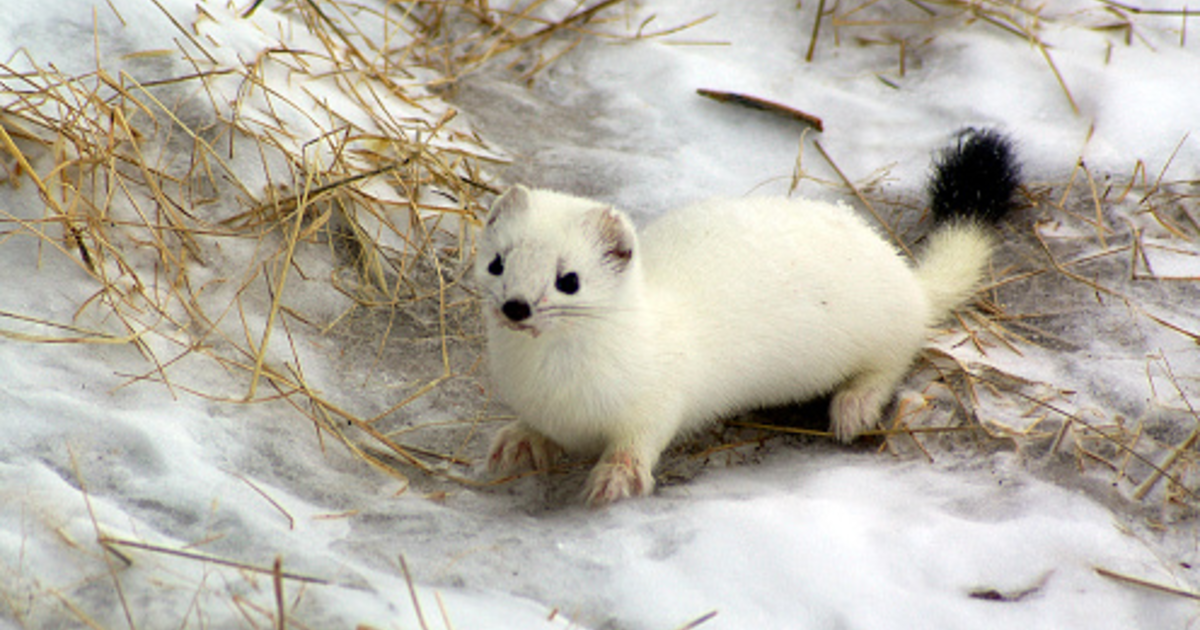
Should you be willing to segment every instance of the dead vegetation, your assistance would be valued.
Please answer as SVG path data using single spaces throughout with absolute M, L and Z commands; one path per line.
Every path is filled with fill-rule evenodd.
M 90 291 L 64 320 L 0 306 L 0 337 L 29 343 L 122 345 L 137 349 L 144 367 L 124 374 L 119 388 L 147 384 L 222 404 L 284 404 L 312 426 L 322 443 L 331 439 L 365 461 L 401 479 L 414 470 L 471 483 L 452 469 L 470 462 L 402 441 L 414 427 L 386 426 L 384 421 L 478 361 L 451 364 L 451 338 L 472 334 L 457 325 L 474 314 L 472 293 L 461 286 L 473 248 L 472 232 L 494 187 L 495 168 L 508 159 L 459 120 L 458 112 L 435 93 L 458 77 L 502 56 L 531 79 L 574 43 L 593 36 L 620 0 L 598 2 L 549 19 L 536 2 L 517 12 L 494 9 L 486 2 L 355 3 L 342 0 L 295 0 L 242 6 L 200 2 L 194 16 L 170 15 L 176 50 L 136 50 L 117 59 L 96 57 L 93 71 L 66 75 L 53 62 L 16 51 L 0 65 L 0 181 L 10 202 L 0 208 L 0 247 L 19 248 L 41 265 L 80 275 Z M 438 342 L 432 377 L 425 368 L 395 392 L 391 405 L 368 418 L 308 382 L 305 359 L 312 339 L 331 338 L 366 311 L 424 318 Z M 97 523 L 96 532 L 129 627 L 136 625 L 114 567 L 129 560 L 124 548 L 219 566 L 220 559 L 106 535 Z M 273 572 L 277 609 L 235 601 L 248 623 L 285 627 L 282 584 L 299 579 L 276 565 Z M 249 29 L 263 42 L 250 58 L 221 39 L 224 29 Z M 46 609 L 0 592 L 17 622 L 35 622 Z M 406 343 L 405 335 L 428 335 L 429 329 L 394 327 L 370 342 L 377 348 Z M 103 625 L 59 593 L 66 618 L 93 627 Z M 96 9 L 124 24 L 117 4 Z M 242 572 L 259 570 L 245 563 L 228 563 Z M 139 73 L 139 69 L 169 67 L 167 73 Z
M 128 375 L 127 384 L 150 381 L 177 391 L 227 401 L 280 400 L 364 459 L 397 476 L 410 468 L 475 484 L 452 470 L 471 464 L 464 449 L 481 415 L 436 424 L 458 426 L 458 442 L 442 450 L 422 446 L 422 424 L 396 420 L 399 411 L 463 373 L 479 370 L 477 358 L 453 356 L 456 342 L 477 341 L 471 292 L 463 287 L 475 223 L 494 187 L 490 168 L 504 163 L 506 156 L 457 120 L 459 114 L 436 95 L 459 77 L 499 61 L 527 81 L 588 37 L 614 37 L 603 21 L 615 19 L 629 32 L 632 12 L 611 0 L 581 5 L 564 17 L 546 19 L 538 1 L 509 12 L 481 2 L 417 2 L 380 8 L 337 1 L 306 0 L 231 11 L 200 5 L 193 24 L 179 24 L 179 50 L 134 52 L 130 58 L 181 56 L 190 71 L 148 82 L 99 62 L 93 73 L 71 77 L 19 56 L 3 68 L 7 100 L 0 131 L 9 186 L 34 186 L 46 210 L 38 217 L 2 210 L 4 241 L 34 238 L 39 256 L 60 255 L 91 277 L 97 289 L 69 322 L 46 321 L 18 312 L 1 311 L 7 337 L 33 342 L 131 344 L 146 358 L 147 371 Z M 1038 324 L 1056 313 L 1013 312 L 1002 296 L 1050 278 L 1105 297 L 1193 341 L 1198 333 L 1130 293 L 1139 283 L 1173 284 L 1188 292 L 1197 278 L 1158 274 L 1153 257 L 1191 257 L 1198 229 L 1186 183 L 1169 181 L 1169 163 L 1153 174 L 1141 163 L 1123 180 L 1102 181 L 1081 162 L 1066 183 L 1034 183 L 1027 191 L 1029 206 L 1040 209 L 1023 258 L 995 271 L 997 280 L 976 311 L 960 316 L 965 342 L 986 355 L 988 348 L 1071 347 L 1063 335 Z M 934 352 L 926 366 L 935 376 L 922 400 L 901 400 L 891 429 L 879 432 L 891 446 L 899 433 L 928 458 L 921 436 L 982 429 L 989 437 L 1053 439 L 1053 450 L 1073 448 L 1081 467 L 1104 465 L 1123 479 L 1132 466 L 1139 500 L 1164 479 L 1167 495 L 1192 498 L 1195 434 L 1171 444 L 1152 442 L 1138 422 L 1112 413 L 1087 421 L 1069 401 L 1072 392 L 958 364 L 948 352 Z M 818 7 L 808 57 L 819 64 L 821 51 L 836 46 L 895 46 L 897 62 L 877 73 L 884 82 L 901 77 L 941 32 L 978 27 L 1030 41 L 1074 109 L 1074 99 L 1039 34 L 1050 23 L 1119 33 L 1129 43 L 1138 37 L 1137 6 L 1103 1 L 1088 15 L 1052 15 L 1047 5 L 931 0 L 888 3 L 875 0 Z M 437 367 L 403 389 L 392 404 L 364 417 L 307 384 L 295 329 L 353 339 L 352 328 L 371 317 L 382 320 L 361 343 L 378 364 L 388 344 L 407 334 L 435 340 L 421 360 Z M 253 58 L 233 61 L 208 32 L 267 10 L 285 15 L 305 33 L 304 48 L 265 47 Z M 910 226 L 893 225 L 876 208 L 896 201 L 875 197 L 872 184 L 850 182 L 818 140 L 819 155 L 901 246 L 908 247 Z M 198 358 L 213 362 L 244 385 L 241 393 L 205 391 L 174 375 Z M 297 284 L 326 286 L 343 298 L 337 313 L 309 314 L 287 300 Z M 1015 427 L 976 416 L 980 395 L 1025 407 Z M 1192 412 L 1186 389 L 1166 363 L 1157 363 L 1158 380 L 1180 411 Z M 916 426 L 938 399 L 957 408 L 962 428 Z M 1085 266 L 1127 259 L 1128 276 L 1110 281 L 1077 270 Z M 1053 232 L 1066 223 L 1076 230 L 1074 254 L 1063 255 Z M 635 37 L 673 34 L 684 26 L 649 33 L 650 18 L 637 25 Z M 216 268 L 229 276 L 196 280 L 195 268 Z M 334 262 L 312 273 L 314 255 Z M 1190 13 L 1180 11 L 1182 45 Z M 810 176 L 798 167 L 795 182 Z
M 373 465 L 401 478 L 415 470 L 468 485 L 479 483 L 463 473 L 473 464 L 465 447 L 487 409 L 454 422 L 456 446 L 430 448 L 420 432 L 445 426 L 396 420 L 403 409 L 479 365 L 476 357 L 454 355 L 454 347 L 476 334 L 472 293 L 463 284 L 472 252 L 472 232 L 496 184 L 493 173 L 508 158 L 465 125 L 438 93 L 469 72 L 501 62 L 527 82 L 589 37 L 614 37 L 601 21 L 614 14 L 634 36 L 671 34 L 675 27 L 650 33 L 649 20 L 633 25 L 621 0 L 591 2 L 556 20 L 543 17 L 537 1 L 514 13 L 493 8 L 485 0 L 371 5 L 335 0 L 297 0 L 232 12 L 202 4 L 193 22 L 179 24 L 179 50 L 138 52 L 130 56 L 183 58 L 177 74 L 149 81 L 98 60 L 93 73 L 67 77 L 39 59 L 15 57 L 0 67 L 4 111 L 0 115 L 4 185 L 39 202 L 38 210 L 0 208 L 0 248 L 32 243 L 31 255 L 65 262 L 87 276 L 95 290 L 68 321 L 49 321 L 20 311 L 0 310 L 0 336 L 27 342 L 130 345 L 145 359 L 145 371 L 128 374 L 125 384 L 156 383 L 176 393 L 235 403 L 284 401 L 300 418 Z M 1108 474 L 1134 501 L 1157 501 L 1173 513 L 1194 511 L 1200 479 L 1194 374 L 1179 374 L 1166 355 L 1147 356 L 1144 369 L 1157 398 L 1141 417 L 1130 417 L 1111 399 L 1020 377 L 988 362 L 991 353 L 1023 354 L 1075 350 L 1078 336 L 1056 325 L 1064 315 L 1123 316 L 1196 343 L 1200 330 L 1171 307 L 1171 298 L 1194 299 L 1200 273 L 1175 273 L 1194 264 L 1200 232 L 1193 182 L 1172 181 L 1170 165 L 1133 164 L 1132 173 L 1105 178 L 1080 161 L 1066 182 L 1031 182 L 1016 247 L 995 269 L 995 281 L 943 346 L 927 354 L 912 394 L 899 399 L 888 427 L 875 433 L 882 449 L 936 459 L 936 444 L 957 439 L 1015 444 L 1022 452 L 1067 456 L 1079 470 Z M 1039 31 L 1049 20 L 1067 20 L 1136 41 L 1141 8 L 1105 0 L 1088 16 L 1048 16 L 1048 4 L 949 0 L 861 1 L 819 6 L 808 54 L 815 64 L 829 46 L 894 46 L 897 61 L 876 75 L 886 84 L 904 76 L 941 32 L 982 27 L 1027 40 L 1058 83 L 1069 108 L 1079 108 Z M 351 409 L 307 382 L 302 337 L 350 334 L 343 325 L 368 316 L 385 321 L 365 343 L 373 365 L 405 333 L 433 340 L 424 357 L 428 375 L 397 389 L 392 403 L 368 415 Z M 286 15 L 307 37 L 304 48 L 264 47 L 250 60 L 228 55 L 206 30 L 269 10 Z M 741 434 L 692 457 L 756 446 L 782 432 L 824 433 L 740 421 Z M 842 183 L 871 211 L 897 203 L 843 177 Z M 293 296 L 336 296 L 338 312 L 308 313 Z M 198 363 L 230 377 L 216 391 L 188 376 Z M 284 622 L 280 611 L 243 609 L 259 623 Z M 1041 307 L 1019 296 L 1052 290 L 1063 297 Z M 972 346 L 984 359 L 976 364 L 956 359 L 955 346 Z M 907 229 L 875 213 L 900 244 Z M 111 548 L 141 544 L 96 534 Z M 274 586 L 297 579 L 274 566 Z M 1179 11 L 1181 44 L 1191 14 Z M 404 316 L 418 319 L 420 327 L 395 324 Z M 822 158 L 837 165 L 818 142 Z
M 413 2 L 400 6 L 305 0 L 232 10 L 201 3 L 192 21 L 176 16 L 178 50 L 138 51 L 120 60 L 126 66 L 148 58 L 173 59 L 176 75 L 148 81 L 98 58 L 93 73 L 66 77 L 44 61 L 18 55 L 2 67 L 5 108 L 0 124 L 6 186 L 33 186 L 44 209 L 39 214 L 10 208 L 0 209 L 0 233 L 9 244 L 34 239 L 38 256 L 60 256 L 87 274 L 96 288 L 70 322 L 48 321 L 20 312 L 3 311 L 5 337 L 35 342 L 131 344 L 146 358 L 147 371 L 128 375 L 127 384 L 151 381 L 173 390 L 225 401 L 284 400 L 319 428 L 375 464 L 380 460 L 360 447 L 365 441 L 410 466 L 428 470 L 426 462 L 376 428 L 377 421 L 432 390 L 452 375 L 446 343 L 447 318 L 470 310 L 471 294 L 460 287 L 472 249 L 472 230 L 492 188 L 490 168 L 507 159 L 457 120 L 457 112 L 433 91 L 505 53 L 531 77 L 553 60 L 542 57 L 557 34 L 568 33 L 577 41 L 591 35 L 602 13 L 620 3 L 603 1 L 554 20 L 543 17 L 535 2 L 518 12 L 491 9 L 487 3 Z M 297 327 L 320 334 L 368 309 L 430 312 L 443 342 L 441 374 L 406 391 L 391 408 L 369 419 L 330 401 L 306 382 Z M 284 15 L 299 33 L 243 59 L 222 48 L 219 29 L 246 25 L 271 38 L 272 16 L 255 23 L 267 10 Z M 210 361 L 245 387 L 241 392 L 197 390 L 184 375 L 197 359 Z M 340 303 L 336 313 L 305 313 L 305 295 Z
M 1113 343 L 1133 348 L 1158 338 L 1157 330 L 1185 345 L 1200 343 L 1200 329 L 1184 304 L 1193 303 L 1200 289 L 1199 226 L 1194 182 L 1172 178 L 1173 155 L 1164 165 L 1132 164 L 1129 174 L 1095 173 L 1081 158 L 1065 181 L 1028 181 L 1021 219 L 1005 231 L 1006 252 L 994 270 L 994 280 L 970 312 L 960 313 L 951 337 L 929 352 L 910 384 L 919 390 L 897 400 L 889 427 L 872 433 L 884 450 L 936 459 L 938 443 L 1002 441 L 1041 460 L 1070 457 L 1080 473 L 1104 471 L 1127 498 L 1140 503 L 1153 496 L 1166 520 L 1193 515 L 1198 506 L 1200 418 L 1193 403 L 1196 375 L 1178 373 L 1165 349 L 1148 347 L 1142 367 L 1154 397 L 1131 418 L 1122 391 L 1082 391 L 1060 384 L 1026 379 L 990 360 L 995 355 L 1042 357 L 1051 352 L 1082 362 L 1103 360 L 1088 355 L 1089 335 L 1114 334 Z M 1179 46 L 1187 45 L 1187 27 L 1196 14 L 1185 9 L 1148 11 L 1132 4 L 1100 0 L 1089 12 L 1057 13 L 1051 4 L 947 1 L 866 2 L 818 4 L 806 60 L 820 64 L 821 51 L 840 46 L 895 47 L 895 63 L 877 70 L 879 80 L 897 89 L 911 66 L 929 54 L 940 36 L 953 30 L 979 29 L 1028 42 L 1062 91 L 1064 102 L 1079 116 L 1079 107 L 1042 34 L 1049 29 L 1084 28 L 1113 34 L 1111 46 L 1144 44 L 1139 17 L 1178 19 Z M 810 143 L 841 180 L 821 181 L 805 170 L 802 151 L 791 187 L 806 179 L 847 189 L 904 251 L 923 229 L 902 217 L 920 216 L 922 208 L 883 195 L 876 179 L 856 183 L 847 178 L 818 139 Z M 735 421 L 736 427 L 824 437 L 831 435 L 820 429 L 770 427 L 751 421 Z M 980 360 L 963 361 L 955 347 L 970 347 Z M 1081 330 L 1070 330 L 1080 322 L 1095 322 Z

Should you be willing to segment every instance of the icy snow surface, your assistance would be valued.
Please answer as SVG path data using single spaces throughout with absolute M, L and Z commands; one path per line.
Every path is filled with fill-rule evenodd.
M 1011 449 L 934 450 L 933 461 L 811 441 L 775 442 L 733 467 L 714 463 L 649 497 L 593 513 L 576 504 L 577 474 L 525 479 L 492 490 L 445 485 L 435 498 L 402 485 L 327 443 L 283 404 L 237 405 L 127 379 L 147 369 L 131 345 L 32 344 L 0 337 L 0 626 L 72 628 L 88 620 L 101 627 L 267 627 L 275 604 L 271 576 L 131 546 L 107 554 L 96 542 L 102 536 L 238 561 L 320 581 L 283 580 L 291 618 L 312 627 L 518 629 L 571 627 L 669 630 L 703 618 L 700 628 L 1023 628 L 1158 629 L 1194 627 L 1200 614 L 1196 601 L 1103 577 L 1097 567 L 1185 590 L 1200 589 L 1195 518 L 1185 513 L 1156 531 L 1158 497 L 1139 504 L 1068 465 L 1031 465 Z M 800 195 L 848 198 L 811 141 L 816 136 L 848 177 L 861 184 L 886 171 L 883 193 L 918 205 L 931 154 L 964 125 L 1002 126 L 1017 140 L 1031 187 L 1066 182 L 1081 154 L 1091 173 L 1119 188 L 1141 161 L 1151 183 L 1169 163 L 1168 181 L 1200 179 L 1200 137 L 1187 136 L 1200 118 L 1200 37 L 1180 38 L 1180 16 L 1135 16 L 1134 37 L 1101 27 L 1116 19 L 1096 0 L 1062 0 L 1040 34 L 1079 111 L 1075 110 L 1039 48 L 984 22 L 939 33 L 908 54 L 903 76 L 897 70 L 898 46 L 856 44 L 848 27 L 840 44 L 827 23 L 812 63 L 804 63 L 816 2 L 645 0 L 623 15 L 630 31 L 652 14 L 647 32 L 714 16 L 675 35 L 632 42 L 587 41 L 525 86 L 500 64 L 465 78 L 446 96 L 513 160 L 503 179 L 586 194 L 627 209 L 640 221 L 674 206 L 712 195 L 787 194 L 802 146 Z M 1200 362 L 1190 338 L 1123 312 L 1079 310 L 1056 325 L 1065 349 L 1029 346 L 1021 356 L 996 346 L 986 359 L 995 370 L 1079 391 L 1078 405 L 1181 416 L 1183 393 L 1196 399 Z M 27 70 L 26 58 L 75 75 L 95 68 L 94 32 L 104 67 L 149 81 L 193 72 L 173 56 L 127 56 L 142 50 L 173 50 L 180 32 L 148 0 L 30 2 L 5 0 L 0 5 L 0 50 L 9 66 Z M 40 252 L 32 239 L 0 237 L 0 310 L 66 323 L 95 290 L 76 265 Z M 316 339 L 304 350 L 309 380 L 349 403 L 388 407 L 388 379 L 363 380 L 329 344 Z M 267 1 L 247 28 L 222 3 L 199 3 L 218 19 L 202 29 L 234 62 L 294 29 Z M 696 88 L 743 91 L 822 116 L 826 132 L 803 139 L 796 123 L 699 98 Z M 1148 232 L 1148 262 L 1161 276 L 1200 277 L 1194 243 L 1172 238 L 1143 217 L 1129 220 Z M 40 217 L 44 211 L 31 183 L 0 189 L 3 216 Z M 1194 305 L 1146 288 L 1144 298 L 1159 316 L 1200 331 Z M 414 409 L 432 418 L 468 414 L 483 401 L 462 390 Z M 1066 312 L 1067 295 L 1023 295 L 1012 300 Z M 1052 222 L 1038 228 L 1047 239 L 1070 240 L 1088 229 Z M 192 0 L 160 3 L 183 25 L 198 21 Z M 188 381 L 232 388 L 227 375 L 211 366 Z M 950 334 L 937 345 L 964 360 L 982 360 Z M 399 558 L 405 557 L 422 605 L 416 610 Z M 917 3 L 883 2 L 900 23 Z M 1084 305 L 1105 301 L 1085 292 L 1071 297 Z M 1183 392 L 1167 383 L 1169 365 Z

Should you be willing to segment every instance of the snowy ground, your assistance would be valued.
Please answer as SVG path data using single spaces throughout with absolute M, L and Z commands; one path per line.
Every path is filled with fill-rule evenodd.
M 811 63 L 805 63 L 817 3 L 651 0 L 612 9 L 605 33 L 653 32 L 713 16 L 679 33 L 633 41 L 589 38 L 526 83 L 505 55 L 440 91 L 494 154 L 511 156 L 489 176 L 593 196 L 627 209 L 640 221 L 688 201 L 713 195 L 800 194 L 858 202 L 813 139 L 908 242 L 915 239 L 930 155 L 964 125 L 1001 126 L 1017 140 L 1026 170 L 1028 206 L 1006 226 L 993 297 L 1008 335 L 976 318 L 941 335 L 901 393 L 915 424 L 939 425 L 964 405 L 1000 438 L 930 437 L 918 449 L 908 437 L 850 447 L 747 429 L 721 430 L 667 456 L 656 495 L 593 513 L 577 504 L 582 468 L 483 488 L 408 473 L 406 482 L 369 467 L 279 399 L 243 405 L 245 374 L 190 355 L 167 367 L 173 387 L 129 376 L 154 372 L 133 343 L 32 343 L 99 330 L 128 335 L 90 301 L 98 288 L 72 251 L 29 236 L 48 211 L 33 182 L 6 149 L 7 183 L 0 193 L 0 576 L 0 625 L 15 627 L 272 627 L 282 606 L 295 627 L 451 628 L 730 628 L 1189 628 L 1200 623 L 1197 598 L 1132 584 L 1128 577 L 1191 593 L 1200 592 L 1200 532 L 1189 493 L 1154 477 L 1151 467 L 1083 428 L 1085 422 L 1136 442 L 1139 455 L 1160 464 L 1193 435 L 1200 363 L 1196 353 L 1200 139 L 1188 135 L 1200 117 L 1200 41 L 1185 32 L 1196 27 L 1171 1 L 1138 4 L 1160 16 L 1091 0 L 1062 0 L 1039 10 L 1038 46 L 990 21 L 965 19 L 955 3 L 883 2 L 825 20 Z M 2 0 L 0 46 L 9 69 L 52 66 L 69 77 L 102 67 L 148 82 L 198 72 L 172 52 L 189 45 L 155 3 L 139 0 L 29 4 Z M 405 316 L 384 308 L 357 312 L 326 335 L 296 329 L 271 341 L 269 357 L 301 357 L 306 380 L 333 401 L 366 418 L 387 409 L 442 370 L 440 347 L 427 311 Z M 161 6 L 217 56 L 214 68 L 247 61 L 280 41 L 295 49 L 316 45 L 284 9 L 268 1 L 246 20 L 237 7 L 177 0 Z M 450 352 L 456 377 L 387 418 L 390 429 L 497 415 L 478 369 L 478 328 L 468 314 Z M 349 307 L 346 298 L 328 288 L 329 249 L 315 246 L 300 252 L 290 305 L 326 322 Z M 255 245 L 230 241 L 208 250 L 192 281 L 218 300 L 255 256 Z M 747 92 L 819 115 L 826 131 L 807 134 L 794 122 L 697 97 L 697 87 Z M 477 459 L 495 422 L 420 431 L 411 440 Z M 239 323 L 260 332 L 270 303 L 268 287 L 249 282 Z M 1195 444 L 1188 443 L 1170 473 L 1196 487 Z M 231 154 L 235 168 L 284 171 L 285 159 Z M 218 191 L 204 211 L 221 218 L 239 212 L 236 194 Z M 0 89 L 7 107 L 26 83 L 6 70 Z M 182 118 L 200 120 L 192 93 L 176 94 Z M 309 92 L 335 99 L 338 86 L 312 81 Z M 304 87 L 267 72 L 280 94 Z M 155 268 L 156 260 L 130 251 L 128 265 Z M 566 16 L 575 4 L 560 1 L 542 8 Z M 456 474 L 483 479 L 472 467 L 450 465 Z M 49 153 L 32 168 L 49 179 Z M 146 340 L 168 357 L 169 341 Z

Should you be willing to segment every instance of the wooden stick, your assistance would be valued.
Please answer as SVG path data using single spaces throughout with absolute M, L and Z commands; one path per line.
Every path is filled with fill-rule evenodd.
M 277 612 L 276 627 L 277 630 L 286 630 L 287 625 L 286 620 L 286 609 L 284 597 L 282 561 L 282 556 L 277 555 L 274 561 L 272 575 Z
M 698 88 L 697 93 L 702 96 L 721 102 L 735 104 L 754 109 L 776 113 L 812 126 L 819 132 L 823 131 L 823 121 L 818 117 L 785 105 L 758 97 L 744 94 L 703 88 Z

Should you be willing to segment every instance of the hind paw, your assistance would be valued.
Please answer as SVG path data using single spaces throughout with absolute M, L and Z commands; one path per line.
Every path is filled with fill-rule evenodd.
M 861 387 L 840 391 L 834 396 L 830 406 L 831 429 L 837 440 L 847 444 L 877 425 L 884 406 L 887 402 L 889 393 L 873 387 Z

